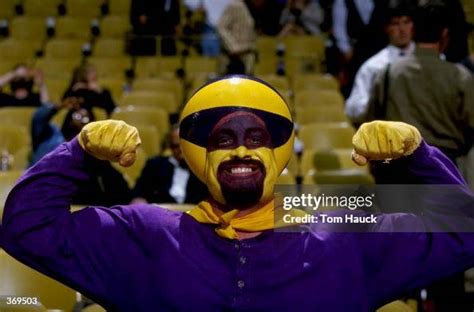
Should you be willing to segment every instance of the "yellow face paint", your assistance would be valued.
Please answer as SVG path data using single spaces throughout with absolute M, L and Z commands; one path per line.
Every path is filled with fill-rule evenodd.
M 275 156 L 272 149 L 265 147 L 254 149 L 248 149 L 244 146 L 240 146 L 232 150 L 217 150 L 207 153 L 205 171 L 206 180 L 205 182 L 213 199 L 222 204 L 227 204 L 227 203 L 222 192 L 221 183 L 218 178 L 218 174 L 219 166 L 225 162 L 230 161 L 233 159 L 249 159 L 257 161 L 261 163 L 265 171 L 265 174 L 263 182 L 263 190 L 259 199 L 258 202 L 265 203 L 269 201 L 273 198 L 273 189 L 279 174 L 275 160 Z

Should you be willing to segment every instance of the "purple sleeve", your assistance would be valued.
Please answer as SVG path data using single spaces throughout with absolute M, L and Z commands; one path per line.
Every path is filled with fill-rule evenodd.
M 372 299 L 374 308 L 434 281 L 462 271 L 474 266 L 474 196 L 465 183 L 459 172 L 451 161 L 436 148 L 430 146 L 423 142 L 413 155 L 409 156 L 407 170 L 418 177 L 423 184 L 437 184 L 435 189 L 442 191 L 426 193 L 420 197 L 427 211 L 411 213 L 382 214 L 378 216 L 378 222 L 370 229 L 370 233 L 360 233 L 360 249 L 362 253 L 365 273 L 368 285 L 368 298 Z M 443 192 L 447 187 L 449 192 Z
M 159 238 L 168 236 L 164 232 L 178 219 L 180 215 L 147 205 L 119 206 L 110 208 L 98 207 L 89 207 L 74 213 L 69 212 L 72 195 L 76 192 L 78 183 L 87 179 L 87 161 L 98 161 L 84 153 L 75 138 L 72 142 L 63 144 L 27 171 L 21 178 L 9 195 L 5 205 L 2 227 L 0 229 L 0 246 L 20 261 L 68 285 L 106 306 L 116 297 L 125 291 L 119 283 L 115 283 L 111 277 L 122 271 L 132 272 L 134 267 L 146 267 L 150 253 L 160 253 Z

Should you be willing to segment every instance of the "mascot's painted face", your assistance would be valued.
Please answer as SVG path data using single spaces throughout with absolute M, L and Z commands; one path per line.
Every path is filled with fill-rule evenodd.
M 231 113 L 223 117 L 214 127 L 209 137 L 207 148 L 206 181 L 209 189 L 214 198 L 220 202 L 223 202 L 242 209 L 253 206 L 261 201 L 267 201 L 272 198 L 273 188 L 278 175 L 274 157 L 271 136 L 263 120 L 254 114 L 249 112 L 240 111 Z
M 197 91 L 184 107 L 180 122 L 180 142 L 183 154 L 190 168 L 207 186 L 213 199 L 221 204 L 240 209 L 247 209 L 259 203 L 265 203 L 273 199 L 273 189 L 277 178 L 291 157 L 294 136 L 291 115 L 286 104 L 280 95 L 264 82 L 241 76 L 230 76 L 209 84 Z

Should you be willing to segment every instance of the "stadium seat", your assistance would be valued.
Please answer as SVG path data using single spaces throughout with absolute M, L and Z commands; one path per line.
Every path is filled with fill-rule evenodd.
M 149 156 L 148 156 L 143 145 L 138 148 L 136 160 L 132 166 L 126 167 L 121 166 L 117 163 L 112 163 L 113 167 L 122 174 L 130 189 L 134 187 L 138 178 L 139 178 Z M 143 129 L 139 129 L 140 135 L 142 139 L 146 137 L 145 133 Z
M 17 4 L 17 0 L 1 0 L 0 3 L 0 19 L 9 19 L 15 15 L 15 5 Z
M 65 16 L 57 19 L 55 31 L 56 31 L 56 38 L 68 38 L 85 39 L 89 39 L 91 34 L 90 29 L 90 18 L 78 17 Z
M 9 193 L 23 172 L 23 170 L 11 170 L 7 171 L 0 171 L 0 222 L 3 214 L 3 210 L 4 204 Z M 0 279 L 0 286 L 2 282 L 2 279 Z M 4 311 L 2 310 L 0 309 L 0 311 Z M 0 269 L 1 271 L 1 266 Z
M 254 75 L 258 76 L 261 75 L 269 75 L 273 74 L 273 75 L 277 74 L 278 65 L 279 59 L 275 56 L 269 56 L 267 57 L 259 57 L 258 61 L 255 65 L 254 71 Z
M 132 66 L 130 57 L 90 57 L 89 57 L 86 62 L 94 66 L 97 70 L 98 75 L 99 79 L 104 78 L 110 78 L 123 79 L 125 76 L 127 70 L 131 69 Z
M 37 61 L 34 66 L 42 70 L 47 81 L 55 79 L 61 79 L 68 82 L 71 80 L 72 75 L 74 68 L 80 64 L 80 57 L 72 58 L 58 59 L 51 57 L 46 58 L 42 58 Z M 55 54 L 60 52 L 61 43 L 56 46 L 51 46 L 50 51 L 51 55 L 55 55 Z M 71 45 L 67 47 L 72 49 Z
M 272 74 L 263 74 L 261 75 L 257 75 L 257 77 L 265 81 L 277 89 L 283 89 L 288 90 L 290 89 L 290 85 L 288 79 L 284 76 L 280 76 Z
M 161 203 L 156 205 L 158 206 L 158 207 L 170 210 L 176 211 L 180 211 L 185 212 L 190 210 L 194 208 L 196 206 L 192 204 L 185 204 L 167 203 Z
M 18 126 L 14 126 L 7 124 L 0 124 L 0 152 L 8 152 L 11 156 L 11 169 L 22 170 L 26 168 L 28 164 L 28 158 L 31 150 L 31 146 L 30 131 L 25 127 Z
M 0 59 L 2 60 L 22 62 L 28 61 L 34 58 L 36 53 L 41 47 L 41 40 L 21 40 L 10 38 L 0 42 Z
M 295 56 L 286 56 L 285 59 L 285 73 L 290 79 L 296 75 L 304 74 L 308 74 L 319 73 L 322 71 L 322 61 L 318 58 L 314 56 L 313 57 Z
M 363 171 L 368 171 L 368 167 L 361 167 L 356 164 L 352 161 L 352 148 L 337 148 L 329 150 L 305 149 L 301 157 L 300 168 L 300 172 L 305 173 L 328 170 L 355 169 L 359 169 Z
M 371 185 L 375 183 L 373 177 L 368 172 L 362 171 L 359 169 L 346 169 L 344 170 L 333 170 L 317 171 L 312 175 L 312 179 L 315 184 L 337 185 L 339 184 L 362 185 Z
M 159 108 L 163 109 L 169 113 L 176 113 L 179 107 L 177 99 L 174 93 L 169 91 L 135 91 L 128 94 L 124 94 L 119 101 L 120 106 L 129 106 L 155 108 Z
M 122 78 L 100 78 L 99 81 L 99 85 L 103 88 L 104 88 L 108 89 L 111 93 L 114 100 L 117 100 L 121 98 L 124 91 L 125 84 L 126 84 L 124 79 Z
M 192 79 L 195 75 L 200 74 L 213 74 L 217 73 L 218 69 L 218 62 L 217 58 L 203 57 L 189 57 L 185 59 L 185 72 L 188 79 Z
M 122 57 L 126 56 L 125 49 L 125 43 L 124 39 L 101 38 L 95 42 L 92 55 L 95 57 Z
M 140 127 L 149 125 L 157 128 L 157 130 L 161 137 L 168 132 L 170 127 L 167 113 L 164 109 L 156 108 L 148 108 L 126 107 L 120 107 L 115 110 L 112 114 L 111 119 L 123 120 L 133 126 Z
M 18 61 L 14 60 L 10 60 L 0 59 L 0 74 L 3 74 L 10 71 L 14 69 L 14 68 L 18 63 Z
M 182 67 L 180 57 L 172 57 L 137 57 L 136 62 L 135 73 L 137 78 L 146 78 L 162 76 L 171 77 L 176 77 L 176 71 Z
M 33 40 L 37 41 L 42 40 L 46 37 L 46 24 L 44 18 L 38 17 L 21 16 L 13 19 L 11 23 L 10 30 L 10 37 L 15 39 L 26 40 Z
M 175 94 L 177 101 L 181 104 L 183 100 L 183 87 L 182 83 L 179 79 L 175 78 L 171 79 L 155 78 L 151 78 L 149 79 L 136 79 L 133 83 L 132 87 L 133 91 L 161 91 L 172 92 Z
M 320 36 L 290 36 L 284 37 L 283 41 L 285 46 L 285 55 L 293 57 L 306 57 L 311 58 L 324 59 L 325 53 L 324 55 L 325 47 L 324 39 Z
M 330 90 L 339 91 L 339 84 L 337 80 L 332 76 L 328 74 L 303 74 L 301 75 L 297 75 L 293 76 L 292 86 L 294 91 L 298 92 L 302 90 L 309 90 L 313 89 L 322 90 Z
M 347 122 L 348 120 L 343 110 L 343 107 L 319 106 L 299 106 L 295 107 L 295 119 L 298 124 L 318 123 L 337 122 Z
M 331 150 L 335 148 L 352 148 L 352 138 L 355 132 L 353 128 L 348 123 L 321 123 L 319 124 L 310 124 L 302 125 L 299 131 L 298 136 L 304 145 L 304 149 L 327 150 Z
M 83 45 L 88 41 L 81 39 L 52 39 L 47 42 L 45 49 L 45 57 L 55 59 L 78 59 L 82 58 L 83 53 L 82 51 Z
M 76 17 L 83 17 L 92 18 L 97 17 L 101 14 L 100 7 L 104 2 L 104 0 L 67 0 L 67 5 L 66 9 L 69 16 Z
M 24 127 L 26 129 L 30 129 L 31 127 L 32 116 L 37 109 L 37 107 L 5 107 L 0 107 L 0 125 L 7 125 Z
M 4 251 L 0 249 L 0 276 L 3 276 L 0 280 L 0 293 L 13 296 L 26 297 L 34 297 L 38 299 L 42 305 L 51 310 L 56 309 L 67 311 L 72 311 L 76 301 L 76 292 L 54 280 L 28 267 L 14 259 Z
M 100 27 L 100 33 L 101 37 L 106 38 L 125 38 L 125 34 L 130 30 L 130 24 L 128 16 L 120 16 L 110 15 L 105 17 L 101 20 Z
M 61 100 L 65 92 L 68 87 L 70 82 L 68 81 L 71 79 L 48 79 L 46 82 L 46 86 L 47 86 L 50 99 L 53 103 L 59 103 Z
M 131 0 L 109 0 L 109 13 L 112 15 L 116 15 L 127 16 L 127 18 L 130 14 Z
M 306 107 L 310 106 L 329 107 L 340 108 L 344 107 L 344 99 L 342 95 L 336 91 L 320 90 L 302 90 L 295 93 L 295 107 Z
M 275 57 L 277 54 L 277 49 L 278 45 L 280 42 L 279 38 L 275 37 L 267 36 L 258 36 L 256 42 L 256 49 L 258 53 L 258 56 L 260 60 L 264 59 L 268 57 Z
M 58 15 L 58 4 L 63 0 L 40 0 L 42 1 L 34 0 L 24 0 L 23 4 L 24 12 L 26 16 L 42 17 L 54 16 Z

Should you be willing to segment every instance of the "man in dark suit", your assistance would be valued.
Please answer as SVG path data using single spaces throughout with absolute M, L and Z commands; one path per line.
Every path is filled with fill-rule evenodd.
M 133 191 L 134 198 L 131 203 L 184 203 L 195 204 L 206 198 L 208 193 L 207 188 L 189 169 L 183 157 L 179 144 L 179 129 L 176 125 L 171 131 L 168 140 L 168 145 L 172 152 L 172 156 L 167 157 L 159 156 L 151 158 L 148 160 L 139 178 Z

